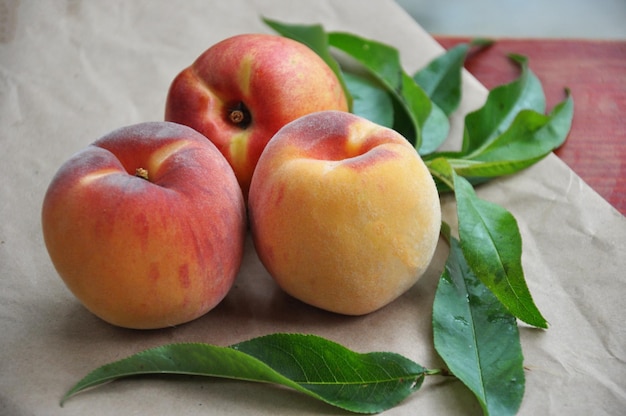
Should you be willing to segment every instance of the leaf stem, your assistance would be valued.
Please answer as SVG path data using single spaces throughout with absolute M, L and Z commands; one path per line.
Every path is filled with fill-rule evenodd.
M 455 377 L 456 379 L 456 376 L 446 368 L 442 368 L 438 369 L 427 369 L 424 373 L 425 376 L 434 376 L 451 377 Z

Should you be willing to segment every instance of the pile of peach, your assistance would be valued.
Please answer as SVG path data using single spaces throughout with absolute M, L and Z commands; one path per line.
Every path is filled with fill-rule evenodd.
M 307 46 L 280 36 L 247 33 L 214 44 L 173 80 L 166 100 L 165 121 L 145 123 L 119 128 L 89 145 L 66 161 L 51 181 L 42 206 L 42 226 L 46 247 L 56 270 L 72 293 L 93 313 L 113 325 L 141 329 L 165 327 L 185 323 L 210 311 L 226 296 L 238 275 L 248 229 L 260 260 L 279 286 L 287 293 L 304 302 L 334 312 L 351 315 L 367 314 L 387 305 L 410 288 L 429 266 L 437 243 L 441 218 L 438 194 L 433 179 L 413 146 L 396 132 L 350 113 L 342 86 L 332 70 Z

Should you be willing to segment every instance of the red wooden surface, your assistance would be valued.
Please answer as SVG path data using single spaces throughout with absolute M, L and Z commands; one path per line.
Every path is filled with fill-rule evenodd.
M 529 58 L 529 66 L 541 81 L 546 95 L 548 111 L 565 97 L 564 89 L 569 87 L 574 100 L 575 110 L 572 128 L 564 145 L 554 152 L 588 184 L 624 215 L 626 215 L 626 41 L 569 40 L 543 39 L 496 39 L 495 44 L 488 48 L 469 54 L 465 67 L 489 89 L 515 79 L 519 75 L 518 68 L 506 58 L 509 53 L 523 54 Z M 436 36 L 437 41 L 446 48 L 471 40 L 466 38 Z

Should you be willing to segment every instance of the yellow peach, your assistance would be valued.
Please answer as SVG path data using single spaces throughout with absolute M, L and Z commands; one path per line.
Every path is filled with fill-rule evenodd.
M 350 113 L 335 111 L 322 111 L 305 116 L 286 125 L 271 139 L 259 160 L 251 184 L 248 202 L 250 226 L 258 256 L 270 274 L 285 292 L 304 302 L 326 310 L 349 315 L 360 315 L 372 312 L 388 304 L 412 287 L 429 266 L 437 244 L 441 222 L 441 213 L 438 193 L 432 177 L 415 149 L 398 133 Z

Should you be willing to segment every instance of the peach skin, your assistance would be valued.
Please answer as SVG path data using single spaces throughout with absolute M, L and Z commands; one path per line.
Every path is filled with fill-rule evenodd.
M 367 314 L 387 305 L 408 290 L 426 270 L 432 258 L 438 241 L 441 222 L 439 196 L 432 176 L 414 148 L 398 133 L 350 113 L 334 111 L 324 111 L 305 116 L 286 125 L 271 139 L 259 161 L 251 182 L 248 204 L 251 231 L 258 256 L 270 274 L 285 292 L 304 302 L 329 311 L 350 315 Z
M 281 36 L 266 34 L 242 34 L 222 40 L 201 54 L 192 64 L 177 75 L 170 86 L 166 102 L 165 119 L 191 126 L 216 144 L 233 168 L 246 199 L 251 178 L 258 159 L 269 139 L 284 125 L 308 113 L 324 110 L 348 111 L 348 104 L 340 82 L 327 64 L 314 52 L 303 44 Z
M 109 323 L 126 328 L 145 329 L 168 327 L 188 322 L 208 312 L 222 300 L 233 284 L 241 263 L 246 225 L 245 206 L 240 188 L 230 166 L 215 146 L 199 133 L 186 126 L 167 122 L 149 122 L 121 128 L 101 138 L 73 156 L 61 166 L 49 185 L 42 207 L 42 225 L 45 244 L 53 264 L 66 285 L 88 310 Z

